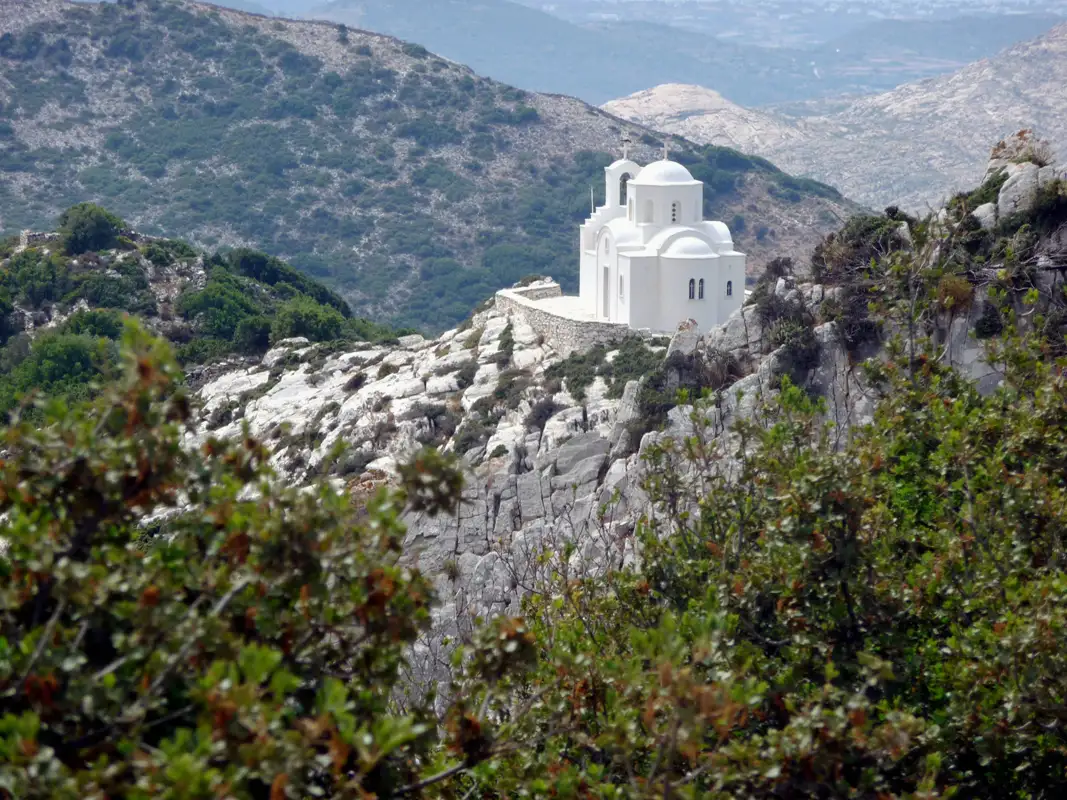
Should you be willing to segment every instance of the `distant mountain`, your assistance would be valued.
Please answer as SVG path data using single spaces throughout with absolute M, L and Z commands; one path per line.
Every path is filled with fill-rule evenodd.
M 699 142 L 732 148 L 749 153 L 772 152 L 804 137 L 792 120 L 767 112 L 738 105 L 726 99 L 716 91 L 699 86 L 679 84 L 665 84 L 604 104 L 603 109 L 614 115 Z
M 716 93 L 691 87 L 662 86 L 607 104 L 605 108 L 620 116 L 698 141 L 719 143 L 728 139 L 741 151 L 766 157 L 788 170 L 833 184 L 848 196 L 876 208 L 895 203 L 912 208 L 924 208 L 981 179 L 988 153 L 988 144 L 1021 129 L 1031 128 L 1050 140 L 1061 154 L 1067 151 L 1067 25 L 1060 25 L 1039 38 L 1013 46 L 993 58 L 978 61 L 953 74 L 904 85 L 892 91 L 842 102 L 813 102 L 789 106 L 789 115 L 733 109 L 726 114 Z M 739 124 L 743 111 L 748 122 Z
M 201 247 L 254 246 L 284 258 L 338 290 L 358 314 L 429 330 L 442 329 L 465 316 L 480 299 L 530 273 L 551 274 L 572 290 L 577 282 L 576 227 L 588 211 L 590 187 L 603 197 L 602 170 L 628 134 L 640 159 L 657 159 L 662 138 L 570 98 L 528 93 L 476 76 L 470 69 L 434 57 L 423 47 L 322 22 L 283 21 L 181 0 L 143 0 L 87 5 L 55 0 L 37 0 L 28 10 L 20 0 L 0 0 L 0 230 L 50 229 L 59 210 L 84 200 L 99 201 L 146 233 L 186 237 Z M 792 178 L 761 159 L 677 140 L 671 153 L 706 183 L 706 214 L 730 222 L 755 271 L 774 254 L 804 254 L 855 207 L 825 185 Z
M 569 94 L 596 104 L 661 83 L 696 83 L 714 87 L 733 102 L 751 106 L 888 90 L 905 82 L 943 74 L 1050 28 L 1059 18 L 1043 14 L 969 16 L 951 20 L 886 20 L 855 30 L 855 37 L 833 39 L 813 48 L 780 46 L 760 36 L 761 45 L 733 41 L 675 25 L 634 19 L 580 25 L 508 0 L 333 0 L 329 1 L 261 0 L 280 13 L 331 20 L 417 42 L 446 58 L 469 65 L 481 74 L 529 90 Z M 621 8 L 620 15 L 635 13 Z

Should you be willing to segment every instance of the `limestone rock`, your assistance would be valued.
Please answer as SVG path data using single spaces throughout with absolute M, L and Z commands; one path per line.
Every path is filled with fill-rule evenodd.
M 1026 163 L 1017 166 L 1001 189 L 997 203 L 998 217 L 1003 219 L 1015 213 L 1028 211 L 1032 206 L 1038 190 L 1038 179 L 1039 167 L 1031 163 Z
M 990 230 L 995 227 L 997 220 L 997 204 L 990 202 L 979 206 L 972 212 L 984 230 Z
M 609 441 L 595 433 L 588 433 L 574 437 L 560 447 L 555 457 L 556 474 L 561 475 L 566 475 L 580 462 L 595 456 L 606 456 L 610 448 Z
M 688 320 L 679 326 L 678 331 L 674 334 L 668 347 L 667 354 L 668 357 L 676 353 L 680 353 L 683 355 L 691 355 L 696 349 L 701 338 L 701 334 L 698 324 L 693 320 Z

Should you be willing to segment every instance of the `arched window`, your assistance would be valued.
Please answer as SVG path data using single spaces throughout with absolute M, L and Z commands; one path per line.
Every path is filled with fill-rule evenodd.
M 671 205 L 671 223 L 678 223 L 681 215 L 681 205 L 679 201 L 674 201 Z
M 702 300 L 704 299 L 704 289 L 705 283 L 704 279 L 700 279 L 699 282 L 698 294 L 698 298 Z
M 694 279 L 690 279 L 689 284 L 689 300 L 695 299 L 695 288 L 696 284 Z
M 627 183 L 632 177 L 629 173 L 625 173 L 620 176 L 619 197 L 619 205 L 626 205 L 628 198 L 628 188 Z
M 652 223 L 654 219 L 654 206 L 653 201 L 650 199 L 644 202 L 641 221 L 645 223 Z
M 618 283 L 619 281 L 619 300 L 624 302 L 624 284 L 623 277 L 619 275 Z
M 732 281 L 728 281 L 726 285 L 726 296 L 732 296 Z
M 634 221 L 634 198 L 629 198 L 628 203 L 628 220 L 632 222 Z

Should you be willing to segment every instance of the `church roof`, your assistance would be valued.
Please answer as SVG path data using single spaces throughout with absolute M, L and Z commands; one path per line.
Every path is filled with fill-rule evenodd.
M 677 162 L 666 160 L 662 160 L 652 163 L 642 169 L 636 178 L 630 182 L 637 185 L 659 186 L 697 183 L 686 167 Z
M 701 238 L 691 235 L 687 235 L 675 239 L 661 255 L 666 258 L 708 258 L 715 257 L 716 253 L 710 245 Z

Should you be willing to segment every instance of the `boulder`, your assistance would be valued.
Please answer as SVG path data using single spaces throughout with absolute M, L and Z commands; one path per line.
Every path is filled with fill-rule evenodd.
M 426 382 L 426 394 L 433 396 L 437 396 L 457 392 L 459 389 L 457 378 L 455 374 L 448 374 L 448 375 L 429 377 Z
M 1056 180 L 1067 180 L 1067 167 L 1056 165 L 1049 165 L 1040 169 L 1038 175 L 1038 185 L 1039 189 L 1043 188 L 1049 184 Z
M 730 316 L 724 325 L 712 329 L 706 336 L 707 348 L 710 351 L 720 350 L 742 356 L 748 352 L 758 352 L 762 338 L 762 329 L 753 306 L 744 306 Z
M 1003 219 L 1015 213 L 1026 212 L 1032 208 L 1038 189 L 1038 177 L 1040 169 L 1037 165 L 1030 163 L 1020 164 L 1012 173 L 1001 189 L 997 202 L 998 218 Z
M 426 340 L 422 335 L 416 334 L 409 335 L 401 336 L 397 339 L 399 346 L 405 348 L 414 348 L 424 344 Z
M 667 351 L 668 358 L 676 353 L 688 356 L 692 354 L 696 349 L 701 337 L 699 326 L 695 320 L 690 319 L 682 323 L 672 338 Z
M 972 212 L 984 230 L 990 230 L 995 227 L 997 220 L 997 204 L 990 202 L 979 206 Z
M 594 433 L 587 433 L 572 438 L 562 445 L 557 452 L 555 459 L 556 475 L 566 475 L 581 462 L 587 459 L 598 456 L 603 457 L 607 455 L 610 447 L 609 441 Z
M 597 482 L 602 468 L 606 460 L 606 451 L 579 461 L 565 474 L 560 474 L 555 477 L 551 478 L 551 487 L 554 491 L 569 488 L 573 486 L 579 487 L 576 496 L 585 496 Z

